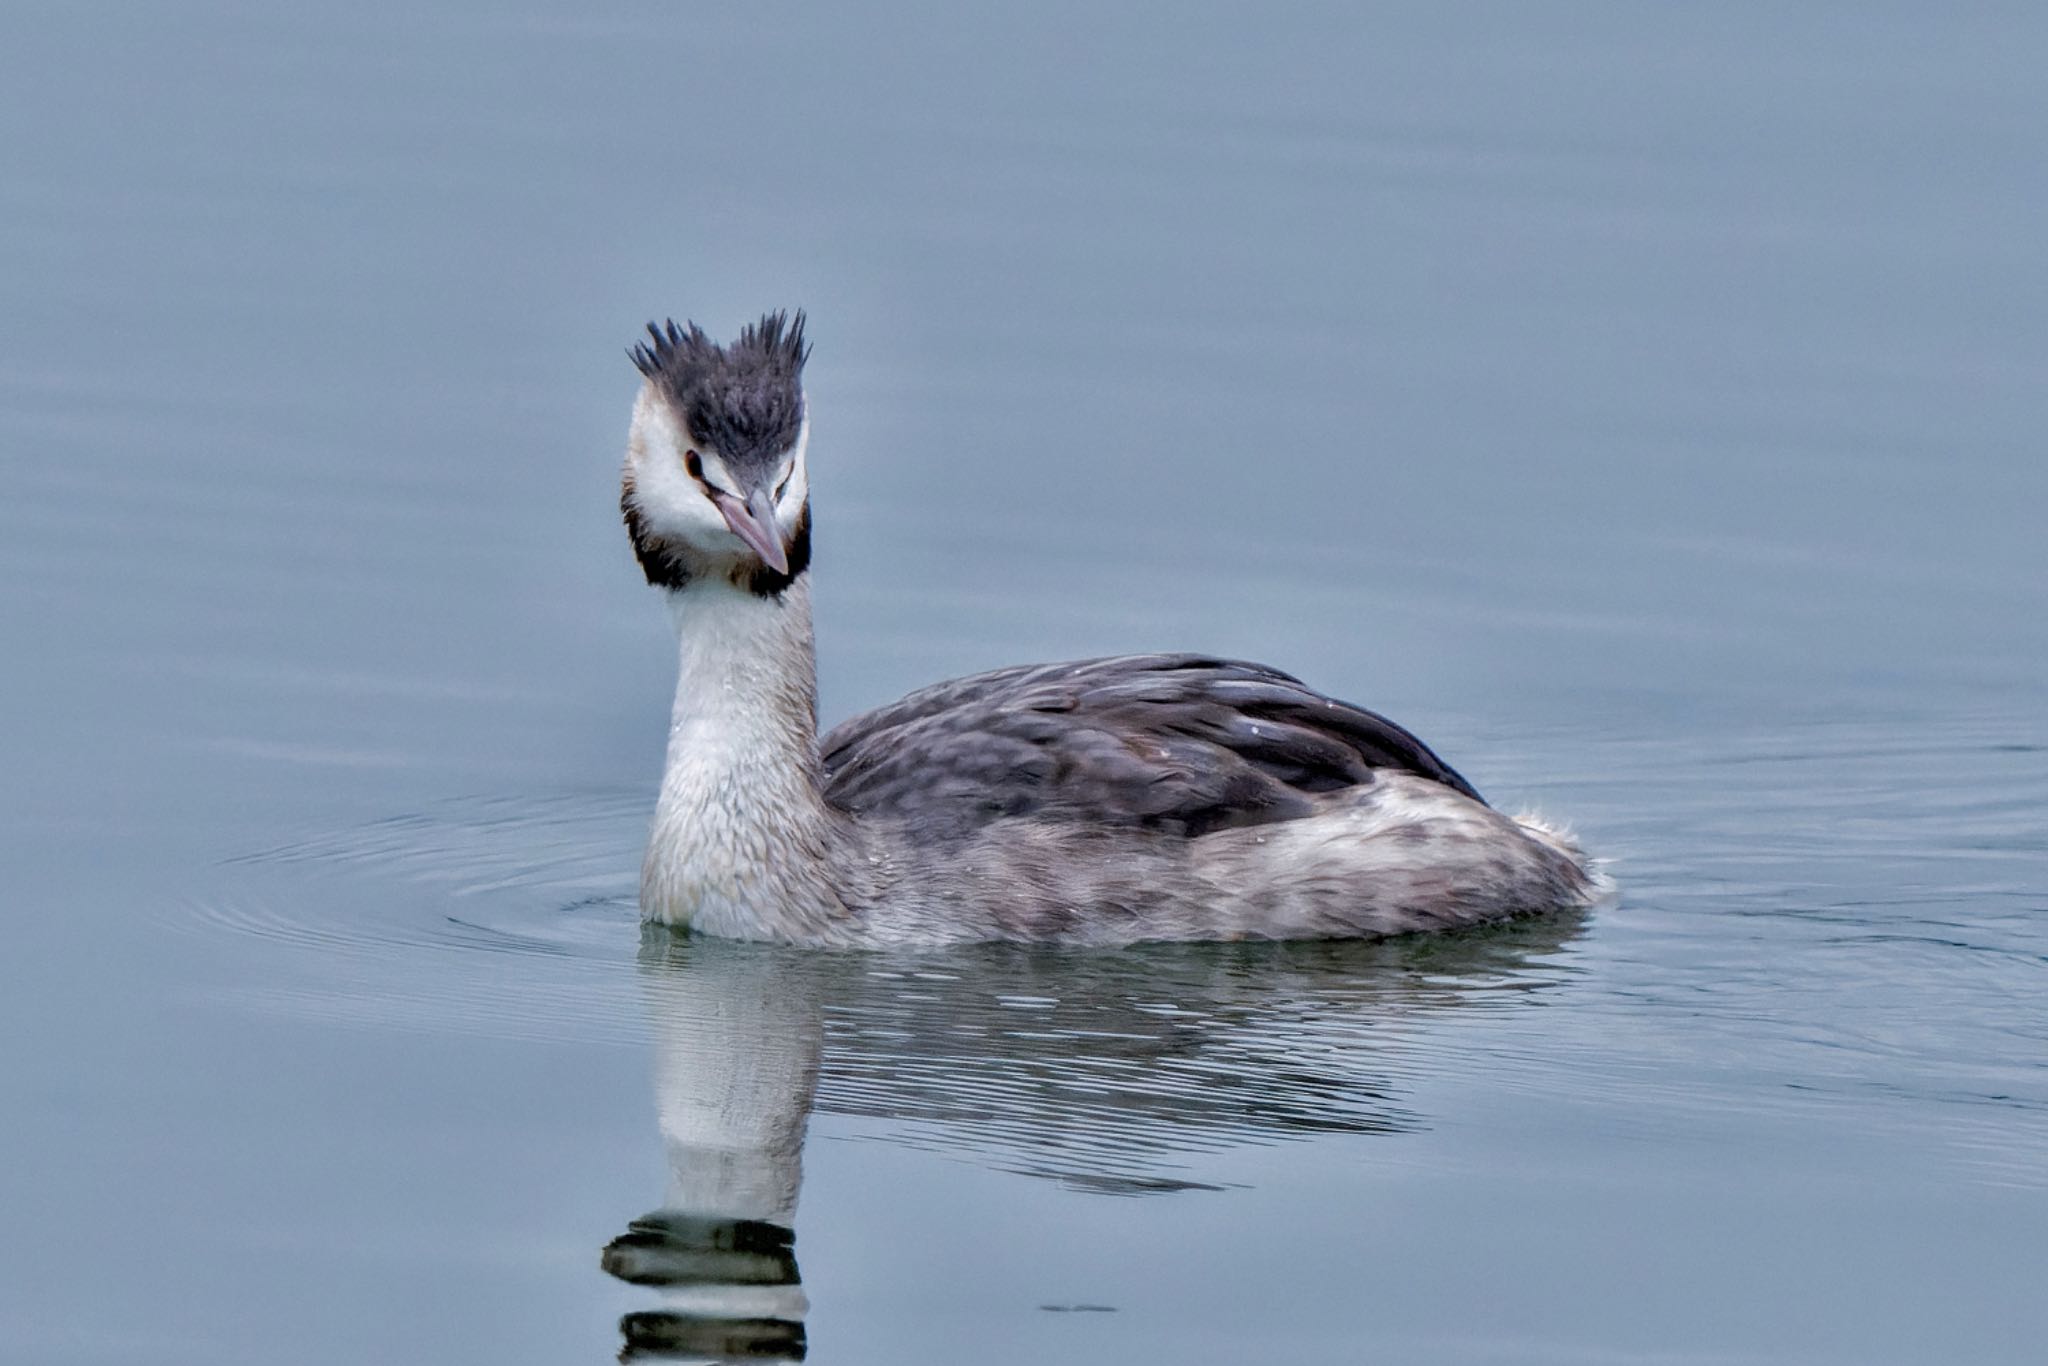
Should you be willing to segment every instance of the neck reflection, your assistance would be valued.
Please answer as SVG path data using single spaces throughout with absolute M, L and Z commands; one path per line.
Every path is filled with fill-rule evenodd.
M 670 1177 L 662 1207 L 632 1222 L 603 1252 L 603 1269 L 625 1282 L 659 1289 L 662 1307 L 624 1316 L 621 1360 L 794 1361 L 804 1358 L 807 1303 L 794 1254 L 793 1222 L 801 1178 L 803 1142 L 817 1087 L 823 1040 L 823 994 L 801 955 L 759 946 L 686 939 L 652 926 L 643 935 L 640 976 L 652 1026 L 657 1108 Z

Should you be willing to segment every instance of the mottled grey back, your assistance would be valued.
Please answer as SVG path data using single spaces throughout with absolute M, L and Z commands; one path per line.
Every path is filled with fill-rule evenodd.
M 1223 828 L 1276 822 L 1308 814 L 1317 795 L 1371 783 L 1375 769 L 1411 772 L 1478 800 L 1471 786 L 1413 735 L 1380 715 L 1318 694 L 1291 676 L 1256 664 L 1180 654 L 1117 657 L 1007 669 L 939 684 L 836 727 L 821 743 L 827 801 L 851 813 L 912 817 L 926 836 L 964 835 L 999 818 L 1024 815 L 1154 829 L 1193 837 Z

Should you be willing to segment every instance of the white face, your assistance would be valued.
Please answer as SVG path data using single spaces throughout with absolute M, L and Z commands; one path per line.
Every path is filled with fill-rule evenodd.
M 719 451 L 693 441 L 669 403 L 648 383 L 643 383 L 634 408 L 626 460 L 626 477 L 647 530 L 658 537 L 675 540 L 708 557 L 737 559 L 753 553 L 730 527 L 705 485 L 743 501 L 748 489 L 732 475 Z M 768 487 L 774 492 L 775 531 L 786 543 L 808 496 L 806 454 L 809 426 L 807 409 L 794 446 L 774 468 Z M 691 452 L 695 453 L 696 474 L 692 472 Z

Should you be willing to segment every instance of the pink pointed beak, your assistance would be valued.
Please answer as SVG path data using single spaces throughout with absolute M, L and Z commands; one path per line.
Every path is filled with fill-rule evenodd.
M 744 502 L 722 491 L 714 491 L 714 500 L 730 530 L 759 555 L 767 566 L 779 574 L 788 574 L 789 566 L 786 550 L 770 496 L 765 489 L 757 487 L 749 492 Z

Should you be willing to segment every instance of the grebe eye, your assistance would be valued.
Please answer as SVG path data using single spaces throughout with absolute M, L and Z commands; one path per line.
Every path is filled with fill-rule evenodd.
M 686 472 L 695 480 L 701 483 L 705 482 L 700 455 L 695 449 L 688 449 L 685 456 L 685 462 Z
M 775 500 L 779 502 L 782 496 L 786 491 L 793 477 L 793 469 L 785 475 L 775 488 L 774 495 Z

